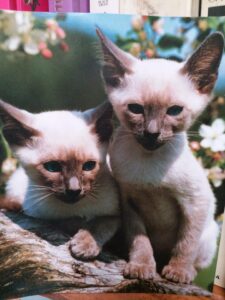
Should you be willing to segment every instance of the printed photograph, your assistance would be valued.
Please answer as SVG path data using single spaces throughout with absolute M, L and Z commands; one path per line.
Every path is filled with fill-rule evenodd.
M 59 293 L 151 293 L 210 296 L 216 276 L 216 266 L 223 219 L 225 184 L 225 57 L 224 53 L 225 17 L 194 18 L 168 17 L 145 17 L 137 15 L 85 14 L 64 14 L 0 11 L 0 256 L 0 299 Z

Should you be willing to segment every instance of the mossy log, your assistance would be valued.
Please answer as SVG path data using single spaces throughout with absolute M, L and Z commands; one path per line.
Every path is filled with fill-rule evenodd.
M 187 295 L 210 296 L 210 293 L 200 288 L 193 285 L 179 285 L 164 280 L 156 281 L 150 281 L 128 280 L 123 277 L 122 272 L 125 261 L 117 258 L 109 253 L 102 253 L 97 260 L 86 262 L 74 259 L 71 255 L 68 246 L 70 236 L 52 224 L 28 217 L 20 213 L 15 213 L 0 211 L 0 299 L 5 299 L 29 295 L 61 292 L 90 293 L 122 293 L 126 292 L 159 293 L 163 293 Z

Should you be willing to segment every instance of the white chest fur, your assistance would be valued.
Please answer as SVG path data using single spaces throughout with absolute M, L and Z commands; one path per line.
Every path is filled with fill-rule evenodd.
M 177 174 L 181 172 L 182 167 L 181 166 L 189 156 L 192 156 L 188 147 L 185 134 L 174 138 L 173 140 L 154 152 L 145 151 L 136 141 L 132 136 L 127 136 L 123 139 L 123 135 L 119 129 L 111 146 L 110 151 L 110 157 L 113 174 L 119 182 L 130 183 L 141 185 L 151 185 L 156 186 L 172 184 Z

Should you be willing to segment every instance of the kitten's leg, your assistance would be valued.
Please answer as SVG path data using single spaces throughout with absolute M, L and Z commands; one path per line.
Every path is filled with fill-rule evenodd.
M 71 217 L 71 218 L 57 221 L 57 226 L 59 227 L 65 232 L 71 236 L 75 235 L 78 231 L 79 230 L 85 226 L 86 222 L 87 222 L 85 218 L 74 216 L 76 217 Z
M 88 259 L 92 259 L 98 256 L 102 249 L 103 245 L 111 239 L 114 235 L 118 229 L 120 225 L 120 217 L 114 216 L 105 216 L 103 217 L 98 217 L 92 220 L 85 225 L 84 228 L 80 229 L 76 235 L 72 238 L 70 244 L 70 248 L 72 255 L 77 258 Z
M 188 194 L 179 195 L 177 197 L 183 213 L 183 223 L 178 234 L 178 241 L 173 251 L 172 257 L 168 265 L 164 267 L 162 274 L 164 277 L 175 282 L 186 283 L 191 283 L 197 274 L 195 266 L 195 261 L 199 251 L 201 237 L 206 227 L 213 217 L 213 211 L 215 199 L 208 183 L 197 189 L 188 189 Z M 212 243 L 214 248 L 215 238 L 208 243 Z
M 17 212 L 21 210 L 22 208 L 21 201 L 19 201 L 19 199 L 9 197 L 5 196 L 0 196 L 0 209 L 3 209 L 11 211 L 15 211 Z
M 124 209 L 123 213 L 125 232 L 128 244 L 129 250 L 129 261 L 126 266 L 124 272 L 124 276 L 131 278 L 145 279 L 149 279 L 158 278 L 159 276 L 156 271 L 156 263 L 154 259 L 153 250 L 149 239 L 142 219 L 141 218 L 130 205 L 126 201 L 123 208 Z

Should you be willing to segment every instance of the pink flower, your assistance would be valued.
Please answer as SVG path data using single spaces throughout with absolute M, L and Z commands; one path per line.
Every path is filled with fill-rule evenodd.
M 51 50 L 47 48 L 43 49 L 42 48 L 41 54 L 44 58 L 49 59 L 51 59 L 53 56 L 53 54 Z
M 196 141 L 192 141 L 190 144 L 191 149 L 194 151 L 199 151 L 200 150 L 200 146 L 199 142 Z
M 141 31 L 139 30 L 143 29 L 144 25 L 144 22 L 141 16 L 134 16 L 131 23 L 132 24 L 132 28 L 136 31 Z
M 154 50 L 150 49 L 147 49 L 145 53 L 146 57 L 149 58 L 153 58 L 155 54 Z
M 66 36 L 65 32 L 61 27 L 57 27 L 55 30 L 56 33 L 59 38 L 64 39 Z
M 40 51 L 47 48 L 47 44 L 44 42 L 40 42 L 38 46 L 40 50 Z

